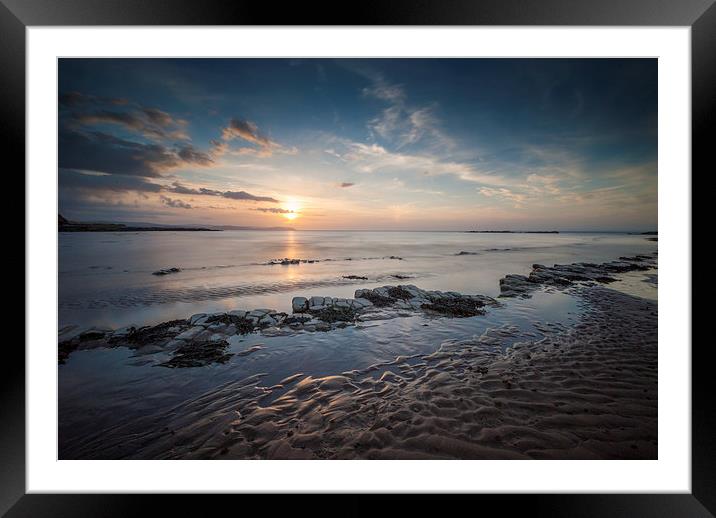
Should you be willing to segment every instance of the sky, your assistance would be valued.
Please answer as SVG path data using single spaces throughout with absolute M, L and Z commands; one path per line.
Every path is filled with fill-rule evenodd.
M 657 61 L 653 59 L 60 59 L 58 98 L 59 213 L 71 220 L 366 230 L 655 230 L 657 226 Z

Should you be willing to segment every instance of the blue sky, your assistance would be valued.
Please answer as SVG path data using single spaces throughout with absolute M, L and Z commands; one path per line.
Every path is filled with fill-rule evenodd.
M 59 211 L 69 219 L 248 225 L 305 228 L 465 230 L 475 229 L 641 230 L 657 228 L 657 61 L 649 59 L 61 59 L 59 67 Z

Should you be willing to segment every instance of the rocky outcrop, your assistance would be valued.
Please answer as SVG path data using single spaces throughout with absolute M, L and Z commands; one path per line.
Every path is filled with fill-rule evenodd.
M 177 267 L 171 267 L 169 268 L 161 269 L 153 272 L 152 274 L 158 276 L 162 276 L 174 273 L 178 273 L 182 270 L 181 269 Z
M 639 255 L 627 257 L 621 257 L 617 260 L 599 264 L 591 263 L 576 263 L 564 265 L 556 264 L 550 267 L 535 263 L 529 276 L 510 274 L 500 280 L 501 297 L 529 297 L 532 291 L 542 286 L 567 287 L 577 282 L 608 283 L 616 281 L 612 274 L 623 273 L 633 271 L 645 271 L 657 267 L 657 256 L 654 252 L 652 255 Z
M 263 264 L 270 265 L 287 265 L 310 264 L 320 262 L 319 260 L 311 259 L 287 258 L 280 259 L 272 259 Z
M 322 296 L 294 297 L 292 301 L 292 315 L 265 308 L 214 313 L 198 313 L 187 318 L 144 327 L 128 326 L 113 331 L 94 328 L 70 333 L 67 329 L 60 337 L 59 360 L 63 364 L 71 352 L 80 348 L 111 347 L 124 346 L 134 350 L 137 355 L 168 353 L 171 357 L 157 365 L 173 368 L 195 367 L 227 361 L 233 354 L 227 351 L 232 337 L 256 332 L 268 337 L 290 335 L 300 332 L 325 332 L 368 321 L 390 319 L 421 312 L 435 316 L 462 317 L 484 314 L 484 306 L 498 303 L 493 298 L 477 295 L 464 295 L 454 292 L 425 291 L 412 285 L 401 285 L 357 290 L 354 298 L 338 298 Z

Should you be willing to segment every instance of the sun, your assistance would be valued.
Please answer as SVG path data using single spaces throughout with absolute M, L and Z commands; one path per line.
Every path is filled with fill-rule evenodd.
M 300 208 L 300 204 L 295 200 L 291 199 L 286 202 L 283 208 L 286 212 L 282 214 L 286 219 L 291 220 L 295 220 L 300 214 L 299 212 Z

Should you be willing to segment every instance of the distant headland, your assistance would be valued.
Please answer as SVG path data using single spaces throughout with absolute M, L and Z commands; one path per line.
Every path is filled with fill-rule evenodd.
M 60 214 L 58 214 L 58 232 L 133 232 L 156 231 L 212 231 L 235 230 L 294 230 L 293 228 L 287 227 L 259 227 L 220 225 L 222 226 L 163 226 L 143 223 L 137 224 L 111 223 L 87 222 L 77 222 L 68 220 Z
M 560 232 L 555 230 L 549 231 L 524 231 L 502 230 L 469 230 L 465 233 L 497 233 L 501 234 L 505 233 L 516 234 L 557 234 Z

